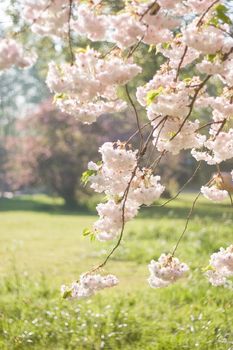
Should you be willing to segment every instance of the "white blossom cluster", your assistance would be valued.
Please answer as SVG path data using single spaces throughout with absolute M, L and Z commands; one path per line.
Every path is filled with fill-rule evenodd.
M 203 54 L 215 54 L 220 51 L 224 53 L 229 51 L 229 43 L 228 39 L 220 29 L 210 26 L 204 26 L 198 27 L 196 19 L 184 29 L 183 34 L 184 41 L 188 47 L 190 47 L 198 51 Z M 232 46 L 232 40 L 231 43 Z
M 199 120 L 189 121 L 183 124 L 184 119 L 189 112 L 191 99 L 194 93 L 194 89 L 183 82 L 174 82 L 175 74 L 175 70 L 170 70 L 167 75 L 163 70 L 157 73 L 150 82 L 143 87 L 139 87 L 137 90 L 137 98 L 140 104 L 147 107 L 147 114 L 152 126 L 156 128 L 153 134 L 154 138 L 154 143 L 159 151 L 168 151 L 174 154 L 178 154 L 183 149 L 187 149 L 195 147 L 202 147 L 206 139 L 206 137 L 197 132 L 200 123 Z M 194 81 L 198 81 L 198 77 L 192 80 Z M 161 123 L 161 127 L 156 127 L 160 123 Z
M 210 261 L 209 263 L 210 267 L 206 273 L 205 273 L 210 282 L 213 286 L 217 286 L 226 285 L 228 281 L 228 278 L 233 276 L 233 245 L 231 245 L 225 249 L 224 248 L 220 248 L 220 249 L 217 253 L 213 253 L 211 256 Z
M 206 148 L 206 151 L 204 151 L 192 150 L 192 154 L 198 161 L 203 160 L 204 160 L 209 164 L 217 164 L 221 163 L 221 162 L 232 158 L 233 154 L 233 129 L 229 129 L 229 131 L 227 132 L 221 132 L 215 137 L 213 139 L 211 138 L 204 142 L 203 144 Z
M 193 147 L 201 147 L 205 141 L 206 137 L 196 132 L 199 126 L 199 122 L 197 119 L 193 122 L 188 121 L 181 129 L 182 120 L 176 120 L 179 118 L 174 118 L 168 117 L 160 133 L 160 128 L 157 128 L 153 134 L 154 138 L 154 143 L 159 151 L 166 151 L 170 152 L 175 155 L 179 153 L 182 150 L 189 149 Z M 176 136 L 173 138 L 171 137 Z
M 20 68 L 24 68 L 29 67 L 34 64 L 37 58 L 36 54 L 32 53 L 26 53 L 23 48 L 22 45 L 13 39 L 0 39 L 0 70 L 4 70 L 10 68 L 15 65 L 16 66 Z
M 43 36 L 48 36 L 64 37 L 68 30 L 69 8 L 68 1 L 67 3 L 62 0 L 21 0 L 22 4 L 22 16 L 29 24 L 30 22 L 32 32 L 36 33 Z
M 112 287 L 116 286 L 119 282 L 115 275 L 109 275 L 103 276 L 99 274 L 84 274 L 86 275 L 81 275 L 80 278 L 79 282 L 75 282 L 71 284 L 71 286 L 62 285 L 61 288 L 61 293 L 63 298 L 66 298 L 71 300 L 74 299 L 81 299 L 89 297 L 96 293 L 98 291 L 103 289 Z
M 162 53 L 165 57 L 169 59 L 169 66 L 173 69 L 177 69 L 180 63 L 181 61 L 181 69 L 187 65 L 190 64 L 199 57 L 200 53 L 200 52 L 194 49 L 189 47 L 185 56 L 182 63 L 181 60 L 185 50 L 185 44 L 183 38 L 177 37 L 176 36 L 173 40 L 166 45 L 160 44 L 157 47 L 158 51 Z
M 215 185 L 209 187 L 207 186 L 202 186 L 201 189 L 202 194 L 208 199 L 214 201 L 221 201 L 225 200 L 228 196 L 228 192 L 226 190 L 222 190 L 220 189 Z
M 137 215 L 139 207 L 144 204 L 149 205 L 159 198 L 164 190 L 164 186 L 160 185 L 160 176 L 154 176 L 150 170 L 146 169 L 139 169 L 137 165 L 137 152 L 126 148 L 124 144 L 120 143 L 115 144 L 110 142 L 106 142 L 101 146 L 100 151 L 102 158 L 102 164 L 98 165 L 92 162 L 89 163 L 88 168 L 96 172 L 90 178 L 91 188 L 100 193 L 104 192 L 109 200 L 105 203 L 101 203 L 97 205 L 97 211 L 100 217 L 98 221 L 94 223 L 94 229 L 99 240 L 103 241 L 112 239 L 118 234 L 122 227 L 123 222 L 127 222 Z M 126 200 L 124 199 L 126 195 L 127 190 L 127 196 Z M 128 191 L 126 186 L 129 186 Z
M 118 112 L 126 108 L 126 103 L 117 97 L 117 87 L 125 84 L 141 72 L 141 68 L 130 60 L 124 62 L 121 58 L 114 56 L 109 56 L 108 59 L 102 59 L 97 51 L 90 49 L 84 52 L 80 52 L 76 55 L 74 64 L 65 63 L 61 65 L 57 65 L 53 62 L 50 63 L 47 78 L 47 84 L 51 91 L 56 93 L 55 98 L 58 107 L 65 112 L 74 116 L 79 120 L 85 123 L 89 124 L 95 121 L 98 116 L 105 113 Z
M 148 266 L 150 274 L 150 276 L 148 279 L 149 285 L 153 288 L 161 288 L 166 287 L 171 284 L 176 282 L 179 279 L 183 277 L 185 273 L 189 270 L 189 268 L 185 263 L 181 263 L 178 258 L 174 257 L 171 255 L 162 254 L 159 258 L 158 261 L 152 260 Z
M 142 40 L 145 44 L 155 44 L 171 40 L 173 35 L 171 30 L 179 25 L 179 21 L 173 18 L 171 14 L 168 15 L 165 3 L 160 5 L 162 10 L 157 14 L 152 15 L 149 13 L 142 17 L 142 8 L 144 8 L 143 4 L 135 4 L 131 3 L 128 7 L 125 12 L 114 15 L 99 14 L 94 12 L 89 2 L 85 4 L 80 4 L 76 12 L 76 18 L 72 22 L 72 29 L 80 35 L 88 36 L 86 37 L 93 41 L 106 41 L 114 43 L 121 49 L 127 48 L 135 44 L 138 40 Z M 147 2 L 146 6 L 150 6 L 149 2 Z

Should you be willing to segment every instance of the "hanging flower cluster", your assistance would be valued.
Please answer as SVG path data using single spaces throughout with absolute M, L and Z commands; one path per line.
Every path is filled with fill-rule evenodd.
M 176 258 L 171 255 L 162 254 L 159 258 L 158 261 L 152 260 L 148 266 L 150 274 L 150 276 L 148 280 L 149 284 L 152 288 L 159 288 L 166 287 L 171 284 L 175 282 L 179 279 L 183 277 L 185 273 L 189 270 L 189 268 L 185 263 L 181 263 L 178 258 Z
M 102 156 L 101 166 L 91 162 L 87 168 L 95 173 L 89 177 L 91 188 L 100 193 L 104 192 L 109 200 L 105 203 L 97 204 L 97 211 L 100 217 L 98 221 L 94 224 L 94 230 L 99 240 L 103 241 L 115 238 L 119 233 L 124 223 L 130 220 L 137 215 L 139 207 L 144 204 L 149 205 L 159 198 L 164 190 L 164 186 L 160 185 L 160 176 L 154 176 L 150 169 L 140 168 L 137 163 L 137 152 L 126 148 L 124 144 L 119 142 L 115 145 L 110 142 L 106 142 L 99 150 Z
M 117 97 L 117 86 L 125 84 L 141 72 L 141 68 L 130 60 L 127 62 L 118 57 L 110 56 L 106 59 L 102 59 L 99 53 L 94 50 L 90 49 L 85 52 L 81 52 L 76 55 L 74 64 L 65 63 L 61 65 L 57 65 L 53 62 L 50 63 L 47 79 L 47 84 L 51 91 L 56 93 L 55 100 L 59 108 L 66 113 L 74 115 L 77 119 L 85 123 L 89 124 L 94 122 L 98 116 L 102 114 L 121 111 L 127 107 L 126 103 Z
M 214 185 L 209 187 L 207 186 L 203 186 L 201 187 L 201 191 L 206 198 L 215 201 L 221 201 L 227 198 L 228 196 L 228 191 L 219 189 Z
M 128 139 L 123 142 L 106 142 L 99 149 L 102 159 L 100 163 L 89 162 L 88 169 L 83 176 L 83 180 L 96 192 L 105 194 L 106 201 L 97 205 L 98 219 L 94 224 L 92 234 L 102 241 L 117 239 L 116 245 L 101 265 L 102 268 L 121 242 L 126 222 L 134 218 L 142 205 L 149 206 L 160 197 L 165 188 L 160 182 L 160 176 L 154 174 L 154 167 L 159 170 L 159 161 L 167 152 L 177 156 L 182 150 L 189 150 L 195 159 L 217 167 L 217 176 L 201 187 L 200 191 L 208 200 L 221 201 L 229 197 L 231 185 L 225 183 L 220 169 L 221 163 L 233 158 L 233 130 L 232 126 L 233 106 L 233 38 L 231 34 L 232 21 L 226 1 L 220 0 L 133 0 L 125 1 L 118 11 L 111 11 L 111 6 L 100 0 L 50 0 L 21 0 L 22 18 L 31 26 L 32 32 L 44 36 L 49 36 L 69 48 L 70 62 L 50 62 L 46 81 L 58 108 L 84 123 L 91 124 L 101 115 L 123 111 L 127 106 L 126 98 L 119 91 L 119 87 L 126 87 L 127 98 L 134 110 L 137 123 L 137 131 L 132 137 L 139 134 L 140 142 L 138 149 L 132 149 Z M 154 288 L 167 286 L 182 277 L 188 270 L 188 266 L 173 255 L 162 254 L 157 261 L 152 260 L 149 266 L 150 273 L 149 284 Z M 148 46 L 148 51 L 155 52 L 156 57 L 163 57 L 163 63 L 148 82 L 143 85 L 137 86 L 135 98 L 131 97 L 127 85 L 142 72 L 142 68 L 136 60 L 135 52 L 140 49 L 140 45 Z M 117 280 L 113 275 L 105 276 L 86 274 L 81 276 L 80 281 L 69 287 L 62 287 L 63 295 L 70 298 L 80 298 L 92 295 L 95 291 L 117 284 Z M 210 264 L 212 268 L 207 274 L 212 284 L 221 286 L 232 273 L 232 246 L 212 255 Z M 25 54 L 21 46 L 10 39 L 1 39 L 0 44 L 0 69 L 6 69 L 15 64 L 21 67 L 29 65 L 35 60 Z M 161 155 L 145 167 L 144 157 L 148 155 L 149 145 Z M 72 41 L 81 37 L 92 43 L 94 48 L 76 48 Z M 135 100 L 145 112 L 148 120 L 143 126 Z M 200 115 L 206 115 L 204 123 Z M 213 88 L 217 81 L 218 89 Z
M 212 254 L 210 259 L 208 271 L 205 273 L 210 283 L 214 286 L 216 286 L 227 285 L 228 279 L 227 281 L 228 278 L 233 276 L 233 245 L 231 245 L 225 249 L 224 248 L 220 248 L 219 252 Z
M 80 276 L 79 282 L 75 282 L 70 285 L 72 286 L 68 286 L 62 285 L 61 288 L 62 297 L 64 298 L 73 299 L 81 299 L 89 297 L 96 293 L 98 291 L 105 288 L 109 288 L 115 286 L 119 283 L 117 278 L 113 275 L 110 275 L 102 276 L 99 274 L 88 274 Z

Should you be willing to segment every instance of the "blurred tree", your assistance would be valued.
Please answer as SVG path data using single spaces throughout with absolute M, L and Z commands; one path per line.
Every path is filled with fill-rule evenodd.
M 97 160 L 99 158 L 98 153 L 98 147 L 105 141 L 123 139 L 127 138 L 136 128 L 133 117 L 129 117 L 129 123 L 125 123 L 123 116 L 116 117 L 104 116 L 96 123 L 91 126 L 82 125 L 72 117 L 57 111 L 51 101 L 47 100 L 38 107 L 36 111 L 25 118 L 18 121 L 17 128 L 17 136 L 12 136 L 7 138 L 8 151 L 7 176 L 9 184 L 13 184 L 10 189 L 21 189 L 26 186 L 44 185 L 50 191 L 64 198 L 66 205 L 70 207 L 76 205 L 78 200 L 77 195 L 78 190 L 87 191 L 80 185 L 80 179 L 82 172 L 86 169 L 89 159 Z
M 50 190 L 63 198 L 67 206 L 71 207 L 77 204 L 76 192 L 79 185 L 79 180 L 85 166 L 90 158 L 96 153 L 97 141 L 93 135 L 84 134 L 77 122 L 73 119 L 62 113 L 57 111 L 51 103 L 48 101 L 40 105 L 35 113 L 21 121 L 20 126 L 22 136 L 22 140 L 25 145 L 23 154 L 27 164 L 26 168 L 32 169 L 30 183 L 37 183 L 45 185 Z

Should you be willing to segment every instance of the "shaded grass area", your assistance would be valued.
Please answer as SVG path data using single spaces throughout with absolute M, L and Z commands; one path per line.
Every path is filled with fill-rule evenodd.
M 186 234 L 177 252 L 177 256 L 190 265 L 190 274 L 186 279 L 165 289 L 153 290 L 148 287 L 146 279 L 148 275 L 147 266 L 150 259 L 158 257 L 161 253 L 170 251 L 174 246 L 184 226 L 186 217 L 192 202 L 193 196 L 185 195 L 163 208 L 159 207 L 143 208 L 140 217 L 127 225 L 125 237 L 120 248 L 104 271 L 117 274 L 121 283 L 116 288 L 102 292 L 89 300 L 69 302 L 61 300 L 59 296 L 60 285 L 77 279 L 80 273 L 87 270 L 101 261 L 112 246 L 112 243 L 91 242 L 81 234 L 84 227 L 90 227 L 96 217 L 79 212 L 68 212 L 63 209 L 61 201 L 43 196 L 26 197 L 0 201 L 1 232 L 0 239 L 0 349 L 40 349 L 69 350 L 126 349 L 147 350 L 216 349 L 233 350 L 233 309 L 232 290 L 210 287 L 201 271 L 208 263 L 209 255 L 221 246 L 226 246 L 232 243 L 232 233 L 233 229 L 232 210 L 227 202 L 220 205 L 213 204 L 201 198 L 194 213 Z

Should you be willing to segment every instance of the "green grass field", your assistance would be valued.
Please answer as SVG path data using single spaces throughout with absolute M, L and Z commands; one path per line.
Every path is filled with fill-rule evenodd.
M 165 289 L 153 290 L 147 284 L 148 271 L 147 264 L 153 258 L 157 258 L 161 253 L 170 251 L 181 233 L 193 198 L 189 195 L 185 195 L 163 208 L 156 207 L 143 209 L 139 218 L 128 224 L 121 247 L 105 268 L 105 272 L 116 274 L 121 282 L 119 286 L 102 292 L 88 300 L 69 302 L 60 298 L 60 285 L 77 279 L 80 274 L 103 260 L 112 245 L 90 240 L 82 235 L 83 228 L 91 226 L 96 217 L 83 213 L 63 211 L 61 201 L 41 196 L 20 198 L 0 201 L 0 220 L 1 224 L 0 247 L 0 350 L 24 349 L 85 350 L 114 349 L 135 350 L 180 350 L 184 349 L 217 350 L 233 350 L 233 291 L 225 288 L 215 288 L 210 286 L 201 271 L 208 265 L 209 255 L 221 246 L 226 246 L 232 243 L 233 230 L 232 209 L 228 203 L 219 205 L 213 204 L 201 198 L 197 205 L 185 236 L 177 252 L 177 256 L 188 264 L 191 270 L 186 279 Z

